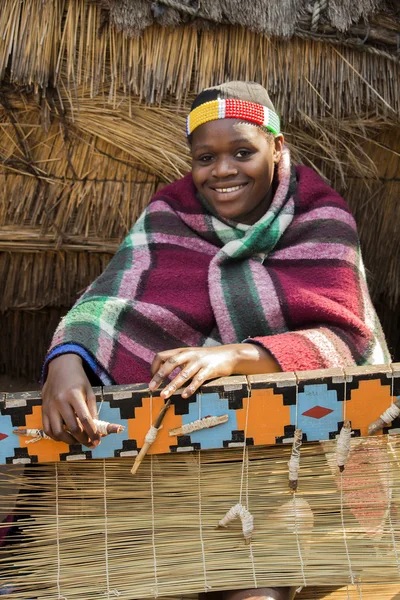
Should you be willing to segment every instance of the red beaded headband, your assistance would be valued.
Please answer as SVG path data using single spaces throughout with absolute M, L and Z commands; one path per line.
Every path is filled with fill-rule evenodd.
M 280 120 L 277 114 L 266 106 L 246 101 L 235 99 L 216 99 L 202 104 L 191 111 L 187 118 L 187 135 L 189 136 L 199 126 L 207 122 L 219 119 L 232 118 L 251 122 L 265 127 L 276 135 L 280 133 Z

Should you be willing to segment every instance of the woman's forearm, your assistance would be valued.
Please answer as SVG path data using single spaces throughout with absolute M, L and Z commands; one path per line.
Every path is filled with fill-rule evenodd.
M 234 369 L 235 374 L 247 375 L 280 372 L 281 369 L 278 363 L 272 355 L 264 348 L 260 345 L 251 343 L 244 343 L 242 344 L 237 344 L 238 359 Z

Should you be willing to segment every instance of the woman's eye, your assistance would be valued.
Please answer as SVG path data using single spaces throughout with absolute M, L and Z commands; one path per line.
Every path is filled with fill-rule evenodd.
M 201 162 L 210 162 L 208 161 L 212 160 L 212 156 L 210 155 L 203 155 L 198 158 L 198 160 Z
M 249 150 L 248 150 L 242 149 L 244 150 L 240 150 L 236 153 L 236 157 L 241 158 L 246 158 L 248 157 L 253 153 Z

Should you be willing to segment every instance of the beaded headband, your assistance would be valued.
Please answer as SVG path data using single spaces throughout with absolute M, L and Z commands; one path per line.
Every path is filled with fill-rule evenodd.
M 276 135 L 280 133 L 280 120 L 277 114 L 267 107 L 262 105 L 247 101 L 235 99 L 219 99 L 206 102 L 192 110 L 188 116 L 186 124 L 187 136 L 191 135 L 196 128 L 205 123 L 210 121 L 227 118 L 239 119 L 261 125 L 265 127 Z

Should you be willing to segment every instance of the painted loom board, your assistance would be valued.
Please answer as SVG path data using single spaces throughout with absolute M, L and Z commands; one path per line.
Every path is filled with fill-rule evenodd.
M 303 441 L 335 439 L 345 418 L 351 421 L 353 436 L 366 435 L 368 426 L 400 395 L 400 364 L 378 366 L 324 370 L 224 378 L 206 384 L 194 398 L 182 399 L 179 389 L 173 397 L 172 405 L 165 418 L 163 427 L 149 452 L 156 454 L 236 447 L 246 445 L 257 445 L 291 443 L 295 427 L 303 429 Z M 25 464 L 43 462 L 83 460 L 136 455 L 142 446 L 145 435 L 163 403 L 159 396 L 151 397 L 146 384 L 94 388 L 101 419 L 125 425 L 123 434 L 107 436 L 96 449 L 46 440 L 26 444 L 28 439 L 11 433 L 16 427 L 42 428 L 40 392 L 6 393 L 0 394 L 0 464 Z M 168 436 L 169 430 L 207 416 L 228 414 L 228 422 L 213 428 L 194 432 L 189 435 Z M 384 431 L 393 435 L 400 432 L 400 418 Z
M 308 441 L 315 441 L 323 439 L 335 439 L 342 426 L 346 408 L 344 404 L 345 388 L 345 377 L 343 369 L 334 368 L 325 370 L 297 372 L 296 375 L 298 383 L 298 406 L 292 407 L 292 420 L 296 421 Z M 353 431 L 353 435 L 358 433 Z
M 251 387 L 251 396 L 250 400 L 248 426 L 251 430 L 255 445 L 282 443 L 292 443 L 296 422 L 291 420 L 291 409 L 296 403 L 297 392 L 296 387 L 297 380 L 294 373 L 277 373 L 273 374 L 249 376 L 248 380 Z M 245 413 L 243 412 L 242 418 L 243 428 L 245 425 Z

